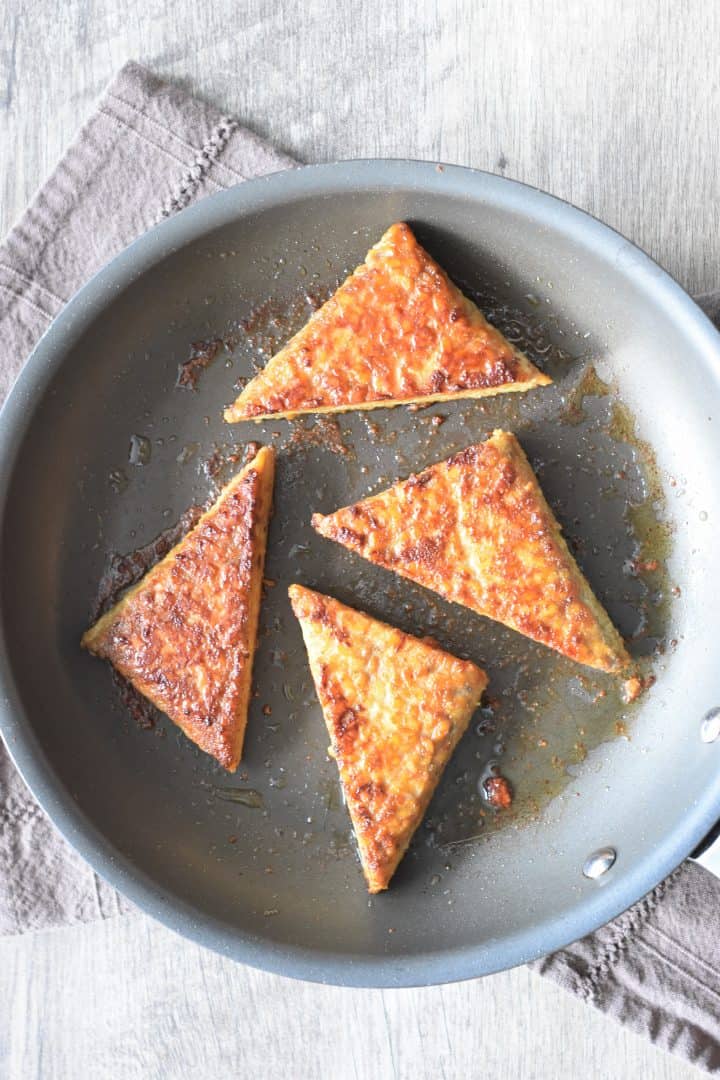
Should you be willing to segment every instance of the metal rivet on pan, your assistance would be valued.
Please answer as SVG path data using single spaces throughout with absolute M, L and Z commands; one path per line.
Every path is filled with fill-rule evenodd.
M 596 879 L 600 877 L 610 869 L 616 860 L 617 854 L 614 848 L 610 847 L 606 847 L 597 850 L 588 857 L 583 865 L 582 872 L 587 878 Z
M 707 743 L 711 743 L 717 740 L 720 735 L 720 708 L 714 708 L 707 713 L 703 719 L 700 730 L 700 736 L 703 742 Z

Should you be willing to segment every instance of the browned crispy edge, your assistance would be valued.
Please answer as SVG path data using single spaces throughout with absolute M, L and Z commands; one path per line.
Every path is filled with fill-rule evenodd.
M 456 747 L 466 730 L 475 708 L 480 701 L 488 683 L 487 673 L 471 661 L 453 656 L 434 642 L 416 637 L 331 597 L 301 585 L 291 585 L 288 591 L 292 608 L 302 627 L 303 621 L 320 622 L 335 636 L 344 634 L 329 608 L 337 609 L 356 615 L 449 657 L 466 667 L 477 683 L 477 703 L 468 713 L 465 724 L 457 728 L 445 763 L 446 767 Z M 444 767 L 437 774 L 431 787 L 427 788 L 423 802 L 418 805 L 417 815 L 405 838 L 405 842 L 390 857 L 374 855 L 373 846 L 367 834 L 368 820 L 358 815 L 359 793 L 346 789 L 341 772 L 339 780 L 346 793 L 347 807 L 357 839 L 361 865 L 367 884 L 369 893 L 374 894 L 387 890 L 397 868 L 402 860 L 423 817 L 444 772 Z M 334 747 L 333 754 L 342 742 L 346 732 L 337 719 L 329 717 L 319 687 L 316 687 L 326 725 Z M 354 708 L 349 705 L 347 712 L 354 718 Z
M 555 516 L 546 500 L 536 476 L 519 442 L 512 433 L 496 430 L 487 441 L 502 445 L 505 440 L 507 444 L 501 452 L 514 456 L 517 465 L 531 482 L 537 497 L 539 508 L 552 532 L 560 550 L 567 560 L 567 567 L 580 598 L 597 621 L 607 648 L 613 655 L 613 660 L 604 665 L 598 663 L 587 665 L 611 674 L 626 674 L 633 663 L 623 640 L 574 559 Z M 326 515 L 316 513 L 312 515 L 311 524 L 318 533 L 326 538 L 342 544 L 364 556 L 351 535 L 340 536 L 338 532 L 349 533 L 349 529 L 338 530 L 335 524 L 335 516 L 353 508 L 351 504 Z M 430 476 L 434 470 L 459 462 L 470 462 L 484 443 L 467 447 L 445 460 L 432 464 L 415 476 L 418 487 L 423 487 L 423 478 Z M 411 580 L 416 580 L 401 566 L 395 566 L 388 562 L 371 559 L 375 563 Z M 583 663 L 562 650 L 556 650 L 577 662 Z M 361 500 L 357 505 L 372 501 L 375 496 L 369 496 L 367 500 Z M 511 626 L 517 633 L 523 631 Z M 376 494 L 382 495 L 390 488 Z M 400 480 L 396 484 L 408 482 Z
M 228 772 L 234 772 L 241 759 L 246 727 L 260 608 L 268 526 L 271 515 L 275 452 L 271 447 L 262 447 L 258 452 L 223 489 L 217 498 L 195 525 L 148 573 L 158 569 L 167 561 L 171 561 L 177 551 L 192 533 L 199 529 L 207 519 L 212 517 L 219 504 L 241 484 L 250 471 L 256 469 L 259 475 L 258 501 L 261 505 L 253 523 L 251 545 L 254 555 L 259 554 L 258 567 L 252 576 L 248 605 L 247 645 L 250 662 L 245 666 L 236 713 L 237 724 L 234 743 L 229 747 L 224 740 L 212 749 L 200 747 L 213 756 Z M 82 635 L 81 646 L 101 658 L 112 660 L 105 655 L 102 644 L 121 610 L 142 587 L 147 577 L 146 573 L 142 579 L 125 592 L 121 598 Z M 190 740 L 199 745 L 195 733 L 195 725 L 171 718 Z M 162 711 L 162 703 L 147 694 L 148 699 Z
M 279 409 L 266 412 L 246 404 L 243 400 L 254 380 L 245 387 L 232 404 L 224 410 L 224 419 L 229 423 L 252 420 L 256 422 L 273 419 L 292 419 L 299 415 L 337 413 L 385 408 L 419 403 L 426 404 L 469 398 L 475 399 L 502 393 L 522 392 L 552 383 L 552 378 L 535 366 L 524 353 L 510 343 L 506 342 L 517 359 L 528 366 L 531 374 L 529 378 L 503 382 L 493 386 L 481 386 L 441 392 L 433 392 L 395 399 L 377 399 L 343 404 L 306 407 L 298 409 Z M 391 232 L 400 228 L 405 229 L 427 262 L 450 289 L 459 294 L 464 305 L 482 314 L 476 304 L 455 285 L 443 269 L 417 240 L 409 226 L 403 222 L 397 222 L 388 228 L 379 241 L 369 251 L 364 262 L 351 273 L 322 307 L 312 315 L 308 321 L 267 363 L 271 364 L 275 357 L 292 350 L 302 341 L 308 327 L 321 319 L 328 303 L 357 275 L 366 270 L 368 257 L 377 248 L 381 246 Z

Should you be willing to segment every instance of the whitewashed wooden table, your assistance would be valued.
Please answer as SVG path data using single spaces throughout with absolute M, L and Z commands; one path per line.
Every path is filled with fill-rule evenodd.
M 718 154 L 720 7 L 704 0 L 649 0 L 641 7 L 622 0 L 525 0 L 521 2 L 389 0 L 249 0 L 141 0 L 5 0 L 0 7 L 0 233 L 4 234 L 47 174 L 115 70 L 130 57 L 192 86 L 304 161 L 366 156 L 410 156 L 470 164 L 539 185 L 591 211 L 635 240 L 693 291 L 709 290 L 720 282 L 720 174 Z M 700 1075 L 523 969 L 467 984 L 408 991 L 354 991 L 312 986 L 245 969 L 199 949 L 139 915 L 97 925 L 0 941 L 0 1078 L 11 1080 L 251 1078 L 462 1078 L 687 1077 Z

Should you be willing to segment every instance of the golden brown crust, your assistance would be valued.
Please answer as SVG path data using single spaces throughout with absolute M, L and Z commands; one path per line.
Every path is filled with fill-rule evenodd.
M 419 583 L 456 602 L 503 623 L 581 663 L 610 672 L 621 672 L 630 661 L 625 646 L 571 555 L 525 455 L 513 434 L 497 431 L 486 442 L 472 446 L 377 495 L 327 516 L 313 515 L 312 524 L 321 535 L 333 539 L 375 563 Z
M 394 224 L 368 254 L 365 261 L 310 320 L 244 389 L 224 417 L 230 422 L 293 415 L 306 412 L 332 412 L 466 396 L 477 397 L 500 392 L 523 390 L 552 382 L 485 320 L 476 306 L 462 294 L 417 241 L 406 223 Z
M 425 812 L 438 781 L 488 682 L 485 673 L 469 661 L 457 659 L 433 644 L 415 638 L 314 591 L 293 584 L 289 591 L 293 610 L 300 621 L 311 667 L 358 843 L 363 868 L 371 894 L 386 888 Z
M 242 751 L 257 630 L 268 522 L 271 508 L 275 452 L 263 447 L 228 485 L 194 528 L 82 637 L 82 645 L 95 654 L 111 661 L 118 671 L 183 730 L 188 737 L 230 771 L 236 770 Z

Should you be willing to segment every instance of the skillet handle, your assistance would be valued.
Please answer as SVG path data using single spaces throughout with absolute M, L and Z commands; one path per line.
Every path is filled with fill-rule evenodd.
M 720 879 L 720 820 L 691 854 L 690 859 L 698 863 L 715 876 Z

